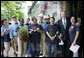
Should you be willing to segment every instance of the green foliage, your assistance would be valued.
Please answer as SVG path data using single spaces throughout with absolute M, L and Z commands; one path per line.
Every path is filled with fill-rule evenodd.
M 19 30 L 19 35 L 20 37 L 29 36 L 28 33 L 28 27 L 26 26 L 21 26 Z
M 23 18 L 24 18 L 24 13 L 21 11 L 24 7 L 23 8 L 22 3 L 26 3 L 23 1 L 1 1 L 1 18 L 9 17 L 7 18 L 11 19 L 12 16 L 17 15 L 18 19 Z

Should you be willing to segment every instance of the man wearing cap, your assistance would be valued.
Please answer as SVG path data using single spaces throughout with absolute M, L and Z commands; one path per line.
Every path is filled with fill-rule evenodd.
M 40 49 L 40 53 L 43 54 L 43 39 L 44 37 L 42 32 L 41 37 L 40 47 L 42 47 Z M 39 19 L 39 23 L 42 27 L 43 29 L 43 23 L 44 25 L 43 18 L 43 14 L 40 14 L 38 15 L 40 20 Z
M 14 53 L 17 57 L 18 46 L 17 41 L 18 43 L 18 37 L 19 39 L 18 34 L 18 29 L 16 28 L 18 28 L 20 24 L 18 20 L 17 22 L 17 16 L 14 16 L 12 17 L 13 21 L 11 25 L 12 30 L 11 28 L 10 32 L 11 34 L 10 35 L 12 46 L 14 50 Z
M 48 16 L 46 16 L 44 17 L 43 14 L 39 14 L 40 19 L 39 22 L 39 23 L 42 27 L 44 32 L 41 34 L 41 43 L 40 41 L 41 45 L 41 52 L 43 55 L 44 56 L 48 55 L 46 53 L 46 49 L 45 36 L 45 28 L 47 27 L 47 23 L 43 21 L 46 21 L 44 20 L 43 20 L 43 16 L 45 19 L 48 19 Z

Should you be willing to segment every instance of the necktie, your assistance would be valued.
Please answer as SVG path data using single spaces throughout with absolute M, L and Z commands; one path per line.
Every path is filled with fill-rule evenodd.
M 66 20 L 64 18 L 64 27 L 66 30 Z

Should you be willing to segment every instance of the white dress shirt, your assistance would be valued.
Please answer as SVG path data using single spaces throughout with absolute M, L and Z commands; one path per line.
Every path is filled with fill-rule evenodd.
M 62 22 L 65 29 L 66 29 L 66 25 L 67 21 L 66 23 L 66 18 L 61 20 L 63 21 Z

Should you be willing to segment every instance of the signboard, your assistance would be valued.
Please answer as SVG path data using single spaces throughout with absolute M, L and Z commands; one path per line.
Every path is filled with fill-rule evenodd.
M 50 9 L 56 9 L 58 5 L 59 4 L 55 1 L 56 2 L 47 2 L 47 8 Z
M 47 15 L 48 13 L 50 16 L 50 17 L 54 16 L 56 20 L 54 21 L 58 21 L 60 16 L 61 9 L 61 5 L 63 5 L 59 2 L 61 1 L 48 1 L 44 2 L 46 1 L 41 1 L 40 4 L 40 11 L 45 11 Z
M 43 1 L 41 1 L 40 4 L 40 11 L 45 11 L 47 8 L 47 2 Z

